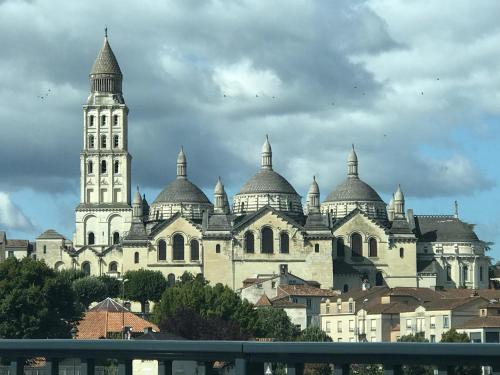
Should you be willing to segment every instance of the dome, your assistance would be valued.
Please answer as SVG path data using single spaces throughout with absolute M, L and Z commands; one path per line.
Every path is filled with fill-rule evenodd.
M 195 185 L 187 179 L 176 179 L 166 186 L 163 190 L 157 197 L 153 203 L 153 204 L 164 203 L 206 203 L 210 204 L 209 200 L 202 190 Z
M 291 194 L 297 194 L 297 193 L 290 183 L 283 177 L 275 171 L 266 169 L 261 169 L 251 178 L 245 183 L 238 194 L 278 193 Z
M 328 196 L 324 202 L 349 201 L 376 201 L 383 202 L 377 192 L 370 186 L 358 178 L 347 178 L 344 182 L 336 187 Z

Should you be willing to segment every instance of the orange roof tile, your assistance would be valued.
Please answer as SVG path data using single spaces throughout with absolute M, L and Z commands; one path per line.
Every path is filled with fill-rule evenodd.
M 95 339 L 106 338 L 109 333 L 113 333 L 122 332 L 123 326 L 131 327 L 132 333 L 143 332 L 145 328 L 150 327 L 155 331 L 159 331 L 159 328 L 154 324 L 128 311 L 120 312 L 96 311 L 88 311 L 83 318 L 78 324 L 78 331 L 76 337 L 78 339 Z
M 260 299 L 256 302 L 255 306 L 260 307 L 268 306 L 272 306 L 272 305 L 269 299 L 265 293 L 259 298 Z

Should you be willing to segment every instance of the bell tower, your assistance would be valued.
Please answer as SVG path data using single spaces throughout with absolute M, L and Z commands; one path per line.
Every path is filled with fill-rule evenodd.
M 106 29 L 104 42 L 90 73 L 90 94 L 83 108 L 83 148 L 80 154 L 80 203 L 76 210 L 76 229 L 74 243 L 77 248 L 86 245 L 97 247 L 105 247 L 119 244 L 125 231 L 129 230 L 131 219 L 131 156 L 128 152 L 128 110 L 122 94 L 122 73 L 108 40 Z

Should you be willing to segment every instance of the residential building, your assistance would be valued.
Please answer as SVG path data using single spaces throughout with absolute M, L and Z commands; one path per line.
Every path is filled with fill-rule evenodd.
M 5 231 L 0 231 L 0 261 L 5 259 L 9 257 L 14 257 L 20 259 L 29 256 L 33 253 L 33 245 L 28 240 L 18 239 L 8 239 Z

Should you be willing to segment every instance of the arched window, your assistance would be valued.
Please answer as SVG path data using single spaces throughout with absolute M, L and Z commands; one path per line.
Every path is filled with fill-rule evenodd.
M 101 123 L 103 126 L 106 125 L 106 117 L 107 116 L 103 115 L 101 117 Z
M 200 260 L 199 259 L 199 242 L 195 239 L 194 238 L 191 242 L 190 247 L 191 256 L 191 260 L 196 261 Z
M 344 284 L 343 289 L 343 293 L 347 293 L 349 289 L 349 288 L 348 284 Z
M 261 232 L 261 253 L 273 253 L 274 251 L 274 244 L 273 233 L 272 229 L 268 227 L 264 227 Z
M 342 238 L 338 238 L 337 241 L 337 257 L 344 257 L 345 255 L 345 248 L 344 239 Z
M 95 236 L 93 232 L 89 232 L 87 236 L 87 244 L 90 245 L 94 245 L 95 243 Z
M 160 240 L 158 244 L 158 260 L 161 261 L 165 261 L 166 259 L 166 243 L 164 240 Z
M 468 266 L 463 266 L 463 281 L 466 282 L 468 281 Z
M 369 243 L 369 257 L 376 257 L 378 256 L 377 245 L 377 240 L 374 238 L 370 238 Z
M 400 257 L 403 258 L 404 256 L 404 248 L 400 248 L 399 250 L 400 254 Z
M 447 267 L 446 265 L 446 275 L 447 281 L 452 281 L 451 268 L 452 267 L 448 265 Z
M 173 260 L 184 260 L 184 237 L 179 234 L 175 234 L 173 238 Z
M 245 209 L 245 203 L 243 202 L 241 202 L 241 212 L 244 213 Z
M 216 253 L 220 253 L 221 252 L 221 248 L 220 244 L 217 244 L 216 247 Z
M 85 275 L 89 276 L 91 272 L 91 267 L 89 262 L 87 261 L 82 264 L 82 270 Z
M 101 163 L 101 173 L 107 173 L 107 164 L 105 160 L 102 160 Z
M 175 275 L 171 273 L 169 275 L 168 273 L 167 280 L 168 286 L 172 287 L 175 283 Z
M 113 244 L 115 245 L 119 244 L 120 240 L 120 236 L 118 232 L 114 232 L 113 235 Z
M 117 262 L 114 262 L 114 261 L 109 264 L 109 272 L 117 272 L 118 268 L 118 266 Z
M 119 173 L 119 162 L 120 161 L 116 160 L 114 162 L 114 173 L 117 174 Z
M 116 126 L 118 125 L 118 115 L 113 115 L 113 125 Z
M 118 148 L 119 146 L 119 137 L 118 135 L 114 135 L 113 140 L 113 146 L 114 148 Z
M 289 253 L 289 237 L 288 233 L 284 232 L 283 231 L 280 235 L 280 252 L 283 253 Z
M 90 135 L 89 138 L 89 148 L 94 148 L 95 146 L 95 139 L 93 135 Z
M 87 172 L 90 174 L 94 173 L 93 172 L 93 164 L 92 160 L 90 160 L 88 161 L 88 165 Z
M 95 116 L 91 115 L 89 117 L 89 126 L 94 126 L 94 117 Z
M 376 273 L 375 280 L 375 286 L 383 286 L 384 284 L 384 278 L 382 272 L 380 272 L 380 271 Z
M 356 233 L 353 233 L 351 237 L 351 243 L 352 257 L 358 257 L 362 256 L 362 239 L 360 234 Z
M 293 206 L 292 202 L 288 202 L 288 210 L 291 211 L 292 211 L 293 207 Z
M 320 249 L 320 245 L 316 243 L 314 247 L 315 249 L 315 253 L 319 253 Z
M 245 233 L 244 242 L 244 247 L 246 252 L 249 253 L 254 253 L 254 234 L 251 232 L 249 231 Z
M 139 252 L 135 252 L 134 255 L 134 263 L 137 264 L 139 263 Z
M 479 281 L 481 281 L 482 283 L 483 279 L 483 266 L 480 266 L 479 269 Z
M 101 135 L 101 148 L 106 148 L 107 146 L 107 139 L 106 135 Z

